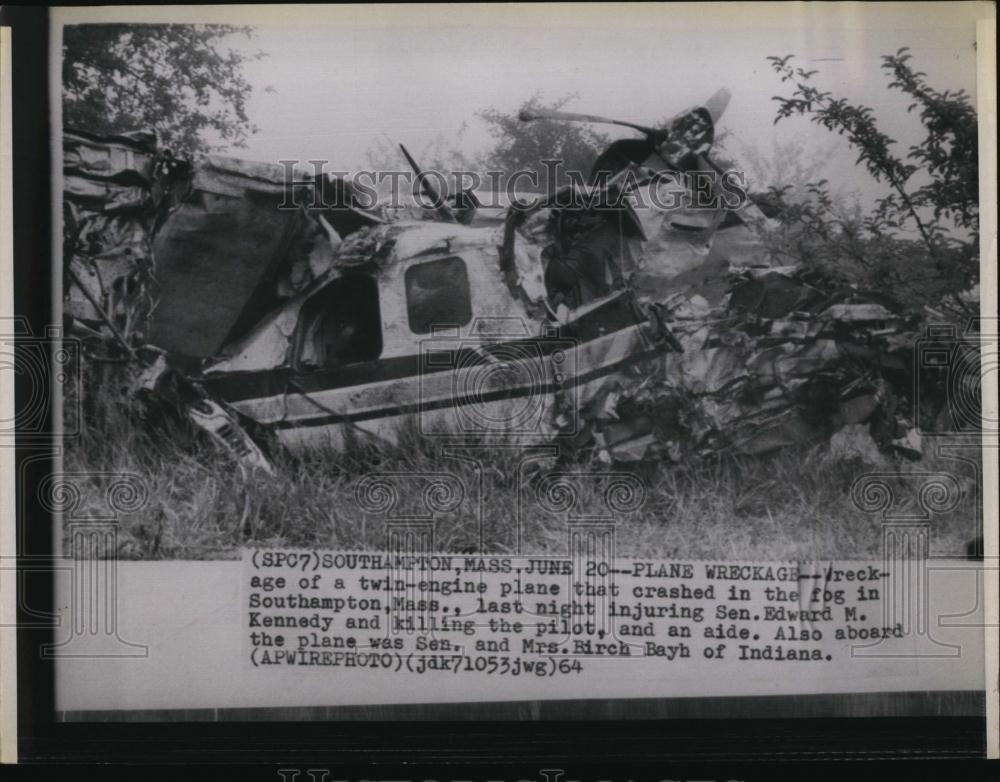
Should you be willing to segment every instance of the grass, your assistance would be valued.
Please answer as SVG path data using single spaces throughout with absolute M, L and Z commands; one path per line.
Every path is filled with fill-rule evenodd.
M 553 470 L 564 472 L 609 471 L 604 465 L 559 465 L 543 461 L 524 462 L 525 451 L 514 448 L 485 448 L 474 453 L 479 463 L 440 455 L 440 442 L 411 435 L 399 449 L 352 449 L 349 454 L 314 451 L 300 458 L 278 457 L 275 477 L 245 474 L 229 456 L 176 425 L 144 426 L 138 405 L 102 394 L 82 418 L 81 435 L 67 440 L 64 467 L 67 472 L 133 473 L 145 484 L 149 497 L 141 509 L 119 517 L 119 557 L 126 559 L 226 559 L 239 557 L 239 546 L 329 547 L 347 550 L 384 548 L 386 538 L 385 513 L 364 512 L 355 496 L 359 480 L 373 473 L 449 473 L 463 484 L 465 496 L 454 510 L 438 515 L 434 529 L 435 548 L 443 552 L 516 553 L 518 544 L 516 513 L 519 492 L 522 506 L 522 553 L 566 555 L 568 534 L 565 518 L 545 511 L 537 500 L 540 479 Z M 824 445 L 807 450 L 787 450 L 765 458 L 722 458 L 679 465 L 652 465 L 614 470 L 634 473 L 645 485 L 645 502 L 637 511 L 621 516 L 616 528 L 618 554 L 627 557 L 729 560 L 809 560 L 882 558 L 880 516 L 859 510 L 850 499 L 851 486 L 860 475 L 878 469 L 902 473 L 891 481 L 897 496 L 910 503 L 915 490 L 907 472 L 944 472 L 954 475 L 963 492 L 954 510 L 931 518 L 931 554 L 938 556 L 963 556 L 967 542 L 979 534 L 975 474 L 970 464 L 929 455 L 919 462 L 887 462 L 878 468 L 853 460 L 833 460 Z M 422 478 L 396 478 L 402 501 L 396 512 L 414 512 Z M 103 505 L 104 479 L 97 478 L 82 485 L 84 514 Z M 580 477 L 582 511 L 601 510 L 597 487 Z

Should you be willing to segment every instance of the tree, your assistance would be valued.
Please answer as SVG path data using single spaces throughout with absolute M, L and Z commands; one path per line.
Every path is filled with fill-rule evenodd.
M 555 159 L 563 161 L 558 182 L 548 182 L 549 189 L 568 183 L 567 171 L 579 171 L 586 181 L 594 161 L 610 142 L 608 136 L 594 130 L 587 124 L 549 120 L 521 121 L 518 116 L 522 111 L 534 112 L 559 110 L 577 96 L 570 94 L 545 104 L 537 94 L 523 103 L 516 112 L 508 113 L 501 112 L 494 108 L 488 108 L 478 113 L 497 143 L 486 153 L 482 162 L 484 167 L 498 169 L 510 174 L 522 170 L 536 172 L 540 186 L 545 187 L 545 167 L 542 161 Z
M 773 139 L 770 149 L 766 151 L 738 142 L 739 169 L 745 173 L 750 189 L 756 192 L 762 192 L 774 187 L 790 186 L 792 197 L 804 197 L 807 187 L 818 179 L 821 172 L 828 163 L 835 146 L 834 144 L 824 148 L 809 147 L 803 138 L 794 138 L 783 141 Z
M 895 151 L 895 142 L 878 128 L 872 108 L 855 104 L 814 87 L 815 70 L 809 72 L 790 64 L 792 56 L 768 58 L 775 72 L 794 87 L 791 95 L 774 97 L 779 104 L 775 123 L 794 116 L 807 116 L 814 122 L 846 138 L 873 179 L 889 187 L 889 194 L 878 200 L 874 210 L 859 221 L 836 214 L 825 180 L 811 185 L 805 203 L 789 204 L 784 187 L 770 190 L 786 224 L 798 225 L 799 254 L 807 261 L 825 265 L 825 271 L 875 287 L 891 287 L 904 305 L 941 307 L 955 314 L 967 314 L 963 293 L 978 281 L 978 171 L 977 116 L 966 92 L 937 92 L 926 83 L 924 73 L 913 70 L 906 47 L 883 58 L 882 67 L 891 78 L 888 88 L 900 90 L 912 98 L 911 111 L 918 108 L 925 139 L 900 156 Z
M 466 155 L 457 148 L 468 128 L 464 122 L 453 138 L 438 134 L 423 146 L 410 149 L 423 170 L 437 172 L 445 176 L 450 188 L 455 182 L 449 175 L 456 172 L 475 172 L 481 175 L 488 171 L 501 171 L 509 176 L 522 170 L 533 173 L 540 189 L 553 188 L 569 183 L 568 171 L 579 171 L 584 181 L 588 178 L 593 163 L 610 142 L 609 137 L 584 124 L 551 120 L 521 121 L 518 115 L 523 111 L 538 112 L 559 110 L 577 96 L 570 94 L 546 104 L 536 95 L 524 102 L 514 112 L 506 113 L 491 107 L 476 113 L 494 140 L 494 145 L 478 155 Z M 394 170 L 406 165 L 395 140 L 376 140 L 366 153 L 367 165 L 374 170 Z M 548 160 L 561 160 L 555 183 L 546 180 L 551 168 L 542 163 Z M 518 179 L 519 189 L 531 189 L 528 177 Z
M 252 88 L 241 73 L 245 62 L 263 57 L 264 53 L 247 54 L 223 45 L 233 36 L 253 37 L 253 28 L 227 25 L 151 24 L 92 24 L 65 26 L 63 41 L 63 124 L 102 133 L 117 133 L 151 128 L 157 132 L 160 142 L 180 154 L 209 151 L 227 146 L 244 147 L 247 136 L 257 131 L 248 118 L 246 107 Z M 205 134 L 216 135 L 223 143 L 213 145 Z

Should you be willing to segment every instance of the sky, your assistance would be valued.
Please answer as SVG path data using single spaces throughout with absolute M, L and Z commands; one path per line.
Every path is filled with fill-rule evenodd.
M 324 159 L 343 171 L 366 167 L 366 151 L 379 141 L 405 144 L 416 153 L 440 139 L 454 139 L 463 152 L 479 152 L 492 142 L 476 113 L 488 107 L 511 112 L 537 92 L 545 101 L 575 92 L 579 97 L 563 108 L 646 124 L 700 103 L 722 85 L 734 95 L 720 124 L 730 134 L 729 148 L 751 147 L 769 155 L 776 141 L 800 140 L 828 160 L 822 170 L 836 189 L 874 193 L 869 177 L 853 165 L 855 155 L 825 131 L 800 118 L 773 126 L 776 94 L 790 94 L 764 58 L 794 53 L 802 67 L 819 70 L 816 85 L 873 107 L 883 129 L 904 147 L 918 140 L 919 121 L 906 113 L 907 97 L 887 89 L 879 58 L 908 45 L 917 66 L 936 89 L 964 89 L 975 96 L 975 19 L 994 12 L 984 3 L 789 3 L 767 4 L 713 3 L 709 4 L 424 6 L 151 7 L 146 9 L 63 9 L 55 24 L 100 12 L 115 20 L 226 21 L 257 26 L 253 45 L 268 56 L 246 66 L 246 76 L 256 89 L 247 109 L 259 132 L 234 156 L 263 161 Z

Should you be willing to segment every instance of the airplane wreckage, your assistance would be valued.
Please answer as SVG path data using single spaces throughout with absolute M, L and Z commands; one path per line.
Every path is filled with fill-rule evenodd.
M 749 199 L 700 205 L 687 197 L 661 209 L 663 190 L 689 195 L 691 171 L 719 172 L 709 155 L 728 92 L 720 91 L 703 106 L 681 114 L 661 130 L 596 117 L 554 112 L 520 119 L 609 122 L 638 129 L 643 137 L 615 141 L 595 162 L 590 186 L 570 186 L 502 210 L 478 209 L 474 192 L 448 196 L 426 185 L 427 204 L 415 215 L 353 203 L 348 182 L 325 175 L 298 184 L 308 196 L 290 210 L 283 167 L 217 157 L 187 162 L 158 147 L 152 133 L 102 137 L 68 129 L 64 136 L 64 276 L 66 320 L 94 358 L 124 363 L 131 391 L 151 403 L 172 406 L 248 466 L 271 472 L 270 449 L 342 448 L 366 439 L 393 443 L 407 426 L 427 435 L 551 441 L 607 462 L 675 461 L 721 451 L 752 455 L 864 428 L 881 450 L 920 456 L 914 417 L 939 415 L 941 409 L 915 411 L 912 393 L 913 325 L 879 298 L 825 280 L 815 273 L 772 265 L 757 234 L 769 221 Z M 622 195 L 610 206 L 594 206 L 593 195 Z

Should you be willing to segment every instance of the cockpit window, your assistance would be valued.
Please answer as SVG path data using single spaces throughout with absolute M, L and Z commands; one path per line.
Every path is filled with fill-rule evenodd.
M 407 269 L 404 276 L 409 326 L 414 334 L 428 334 L 437 326 L 464 326 L 472 320 L 472 313 L 469 282 L 465 262 L 459 257 L 450 257 L 414 265 Z
M 306 329 L 300 360 L 302 367 L 328 368 L 374 360 L 382 353 L 382 330 L 377 281 L 369 276 L 351 275 L 338 279 L 309 301 L 306 314 Z

